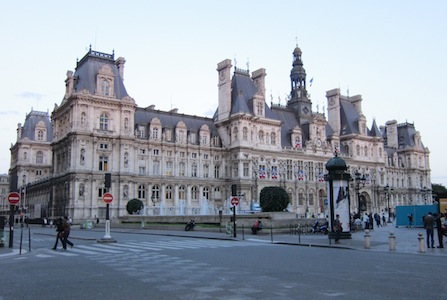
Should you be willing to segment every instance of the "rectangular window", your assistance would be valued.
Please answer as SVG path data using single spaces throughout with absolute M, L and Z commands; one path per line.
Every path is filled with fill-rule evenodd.
M 196 159 L 197 157 L 197 153 L 193 153 L 191 154 L 193 159 Z
M 181 151 L 180 153 L 180 157 L 184 158 L 185 156 L 185 152 Z
M 208 158 L 209 160 L 209 155 L 208 154 L 204 154 L 203 157 L 203 158 L 207 160 Z
M 233 166 L 233 177 L 237 177 L 239 176 L 238 171 L 239 171 L 238 168 L 238 163 L 234 163 Z
M 142 155 L 144 155 L 146 153 L 145 149 L 139 149 L 139 153 Z
M 100 149 L 108 149 L 108 144 L 104 143 L 101 143 L 100 145 Z
M 153 175 L 159 175 L 160 173 L 160 162 L 158 161 L 153 161 Z
M 179 176 L 185 176 L 185 163 L 181 162 L 179 165 Z
M 140 165 L 139 170 L 139 175 L 146 175 L 146 168 L 145 167 L 141 167 Z
M 153 155 L 158 156 L 159 154 L 159 149 L 153 149 Z
M 166 175 L 168 176 L 172 176 L 173 174 L 173 163 L 172 161 L 168 161 L 167 163 L 166 161 Z
M 244 162 L 243 165 L 243 176 L 245 177 L 249 177 L 249 163 Z
M 203 168 L 203 176 L 204 178 L 208 178 L 209 176 L 209 167 L 208 165 L 204 165 Z
M 191 167 L 191 177 L 197 177 L 197 165 L 195 164 L 194 163 Z
M 100 198 L 107 192 L 107 188 L 104 187 L 100 187 L 98 190 L 98 197 Z
M 220 178 L 220 166 L 215 166 L 214 169 L 214 178 Z
M 287 180 L 292 180 L 293 176 L 292 161 L 293 160 L 287 160 L 286 163 L 286 174 Z
M 100 156 L 99 159 L 99 170 L 102 171 L 107 171 L 108 169 L 108 158 L 104 156 Z
M 172 152 L 173 151 L 169 150 L 167 151 L 166 152 L 166 156 L 168 157 L 172 157 Z

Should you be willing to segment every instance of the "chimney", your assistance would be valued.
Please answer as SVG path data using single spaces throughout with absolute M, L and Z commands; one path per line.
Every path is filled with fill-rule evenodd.
M 124 70 L 124 65 L 126 61 L 125 58 L 121 57 L 119 57 L 116 61 L 115 63 L 118 69 L 119 73 L 119 74 L 122 80 L 124 80 L 123 72 Z

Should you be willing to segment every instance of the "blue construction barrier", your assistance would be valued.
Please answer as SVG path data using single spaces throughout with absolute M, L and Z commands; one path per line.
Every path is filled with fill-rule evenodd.
M 403 206 L 396 206 L 396 227 L 405 226 L 409 226 L 409 220 L 408 215 L 411 214 L 413 215 L 413 222 L 412 226 L 417 227 L 423 227 L 423 217 L 427 215 L 430 211 L 433 214 L 438 214 L 439 208 L 437 204 L 431 205 L 425 205 Z

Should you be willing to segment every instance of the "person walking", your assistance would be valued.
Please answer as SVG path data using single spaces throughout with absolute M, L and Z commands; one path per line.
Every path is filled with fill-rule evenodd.
M 411 212 L 409 215 L 408 213 L 408 217 L 407 215 L 409 221 L 409 225 L 408 228 L 412 228 L 413 224 L 413 215 Z
M 63 245 L 63 249 L 66 250 L 68 243 L 71 247 L 71 248 L 75 245 L 70 241 L 68 239 L 70 232 L 70 223 L 67 216 L 64 217 L 62 228 L 63 230 L 63 241 L 62 239 Z
M 438 244 L 437 248 L 444 248 L 443 243 L 443 232 L 441 220 L 442 213 L 439 217 L 437 214 L 434 214 L 434 216 L 436 224 L 438 239 L 439 246 Z
M 430 248 L 430 244 L 432 249 L 433 247 L 434 249 L 434 226 L 435 220 L 431 212 L 429 212 L 427 216 L 425 216 L 423 220 L 424 226 L 425 230 L 426 228 L 427 242 L 427 248 Z
M 58 218 L 56 221 L 56 233 L 57 231 L 56 240 L 54 246 L 52 249 L 55 250 L 57 250 L 58 243 L 59 239 L 63 245 L 63 227 L 62 229 L 63 222 L 61 218 Z
M 342 229 L 342 223 L 340 221 L 338 213 L 334 222 L 333 230 L 335 231 L 335 244 L 340 244 L 340 241 L 339 241 Z

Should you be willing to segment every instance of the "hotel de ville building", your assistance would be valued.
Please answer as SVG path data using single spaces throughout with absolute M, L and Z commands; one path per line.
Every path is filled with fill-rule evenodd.
M 300 47 L 296 47 L 292 52 L 293 58 L 290 75 L 290 94 L 285 105 L 267 103 L 265 90 L 266 70 L 262 68 L 252 72 L 232 66 L 231 60 L 223 60 L 217 64 L 216 80 L 218 84 L 215 115 L 211 118 L 183 114 L 177 110 L 161 111 L 152 106 L 140 107 L 128 93 L 123 83 L 125 59 L 90 49 L 76 65 L 75 71 L 67 71 L 64 94 L 51 113 L 32 110 L 17 128 L 17 141 L 11 147 L 11 163 L 9 173 L 13 188 L 22 191 L 21 206 L 25 206 L 30 218 L 51 217 L 69 215 L 76 222 L 105 216 L 105 205 L 102 199 L 103 193 L 110 192 L 114 198 L 109 208 L 112 219 L 127 215 L 126 206 L 129 200 L 136 198 L 144 202 L 144 215 L 208 215 L 229 213 L 232 185 L 236 185 L 240 203 L 237 208 L 239 213 L 250 211 L 252 203 L 258 203 L 261 190 L 268 186 L 278 186 L 286 190 L 290 198 L 289 210 L 299 217 L 315 215 L 323 216 L 328 195 L 327 184 L 324 180 L 325 164 L 336 154 L 345 160 L 353 180 L 349 184 L 351 212 L 393 213 L 397 205 L 431 204 L 429 150 L 422 143 L 420 134 L 411 123 L 392 120 L 381 126 L 366 119 L 362 112 L 362 96 L 341 95 L 339 88 L 327 91 L 327 113 L 314 112 L 311 100 L 306 88 L 307 80 Z M 105 174 L 111 174 L 111 186 L 107 189 Z

